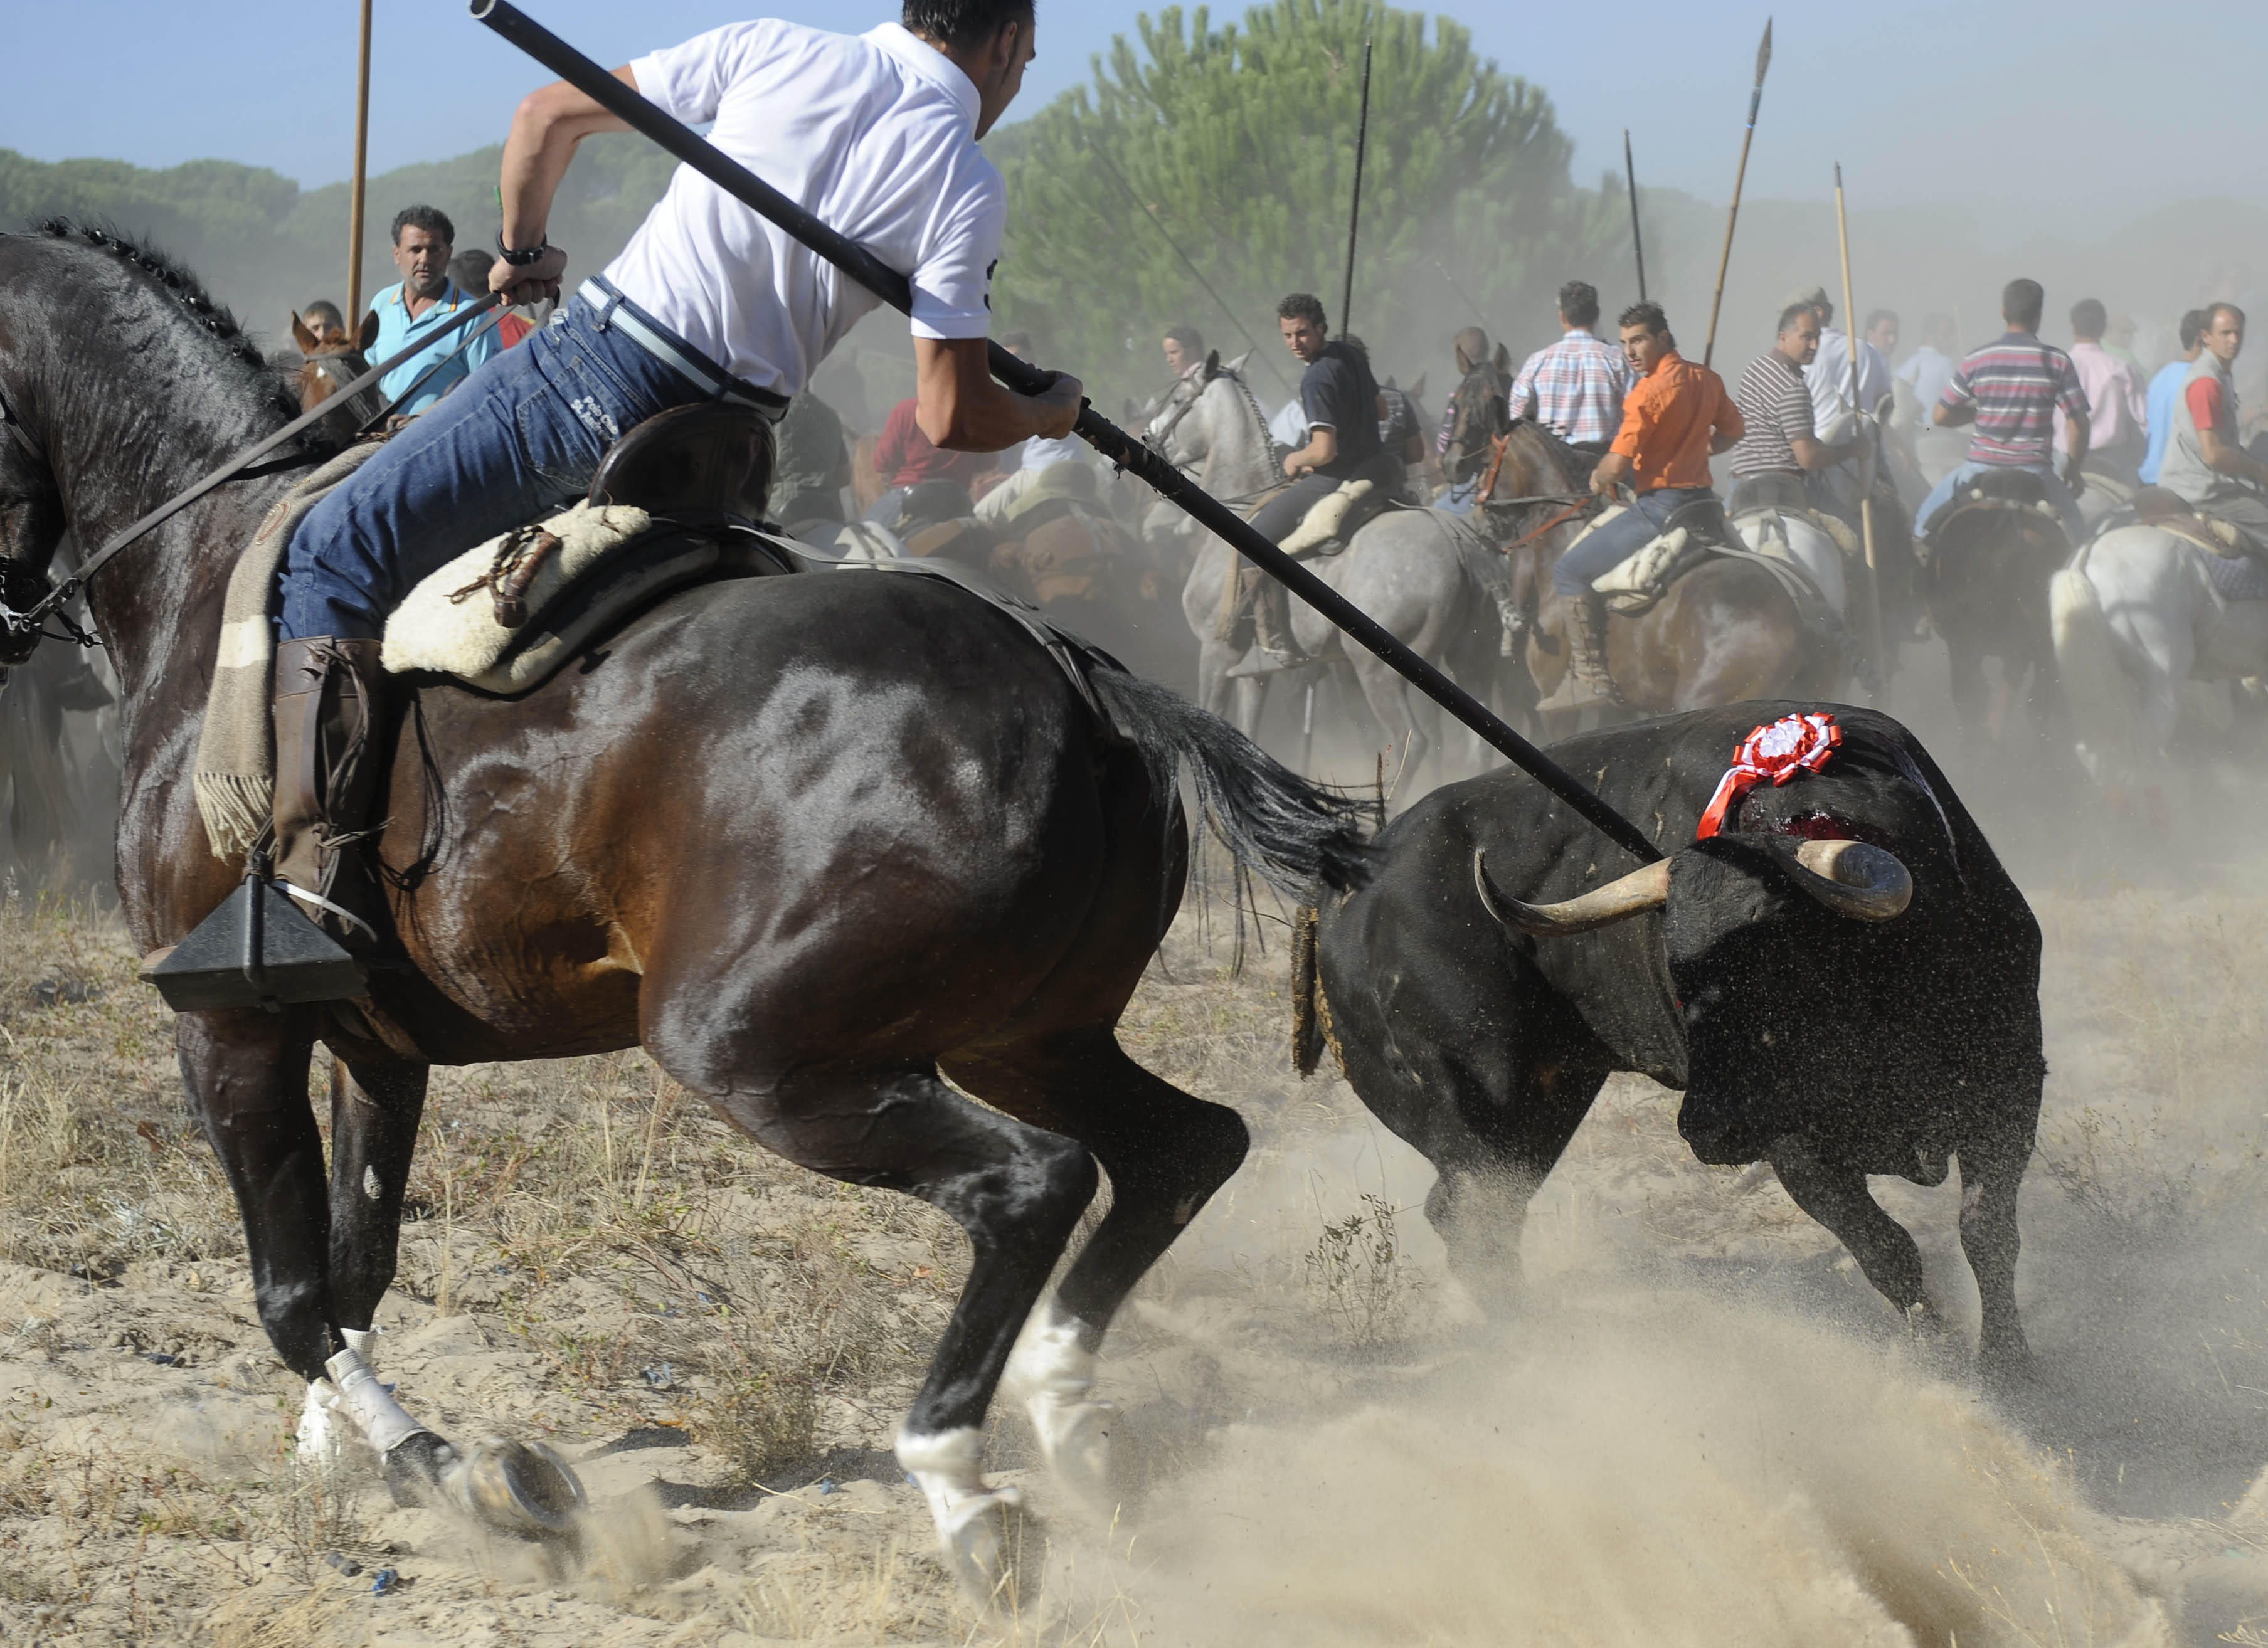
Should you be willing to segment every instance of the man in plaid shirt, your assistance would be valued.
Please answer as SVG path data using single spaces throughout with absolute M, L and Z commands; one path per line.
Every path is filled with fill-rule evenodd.
M 1623 351 L 1600 339 L 1591 329 L 1601 313 L 1596 290 L 1587 283 L 1572 280 L 1560 289 L 1557 312 L 1565 334 L 1560 341 L 1530 356 L 1517 376 L 1507 398 L 1510 416 L 1538 422 L 1571 444 L 1602 455 L 1623 425 L 1623 401 L 1631 381 L 1631 369 Z
M 2038 476 L 2074 541 L 2086 535 L 2074 496 L 2090 439 L 2090 407 L 2071 356 L 2036 337 L 2044 304 L 2044 291 L 2035 280 L 2017 279 L 2004 289 L 2002 313 L 2008 330 L 2001 338 L 1966 357 L 1933 411 L 1937 426 L 1975 425 L 1967 460 L 1940 480 L 1915 517 L 1926 536 L 1960 487 L 1992 469 L 2020 468 Z M 2060 408 L 2066 419 L 2067 454 L 2064 473 L 2059 476 L 2052 463 L 2055 413 Z

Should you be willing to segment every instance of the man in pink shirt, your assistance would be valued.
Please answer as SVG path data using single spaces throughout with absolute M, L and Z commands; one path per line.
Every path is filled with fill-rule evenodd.
M 2105 349 L 2102 341 L 2108 324 L 2104 304 L 2090 297 L 2074 305 L 2070 315 L 2074 341 L 2069 353 L 2091 411 L 2090 444 L 2082 473 L 2101 475 L 2132 488 L 2138 483 L 2138 469 L 2146 447 L 2146 394 L 2140 377 L 2132 363 Z M 2059 410 L 2056 419 L 2058 439 L 2065 420 Z

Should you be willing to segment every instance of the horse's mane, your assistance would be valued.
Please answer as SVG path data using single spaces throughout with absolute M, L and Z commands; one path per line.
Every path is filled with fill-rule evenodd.
M 1577 484 L 1586 481 L 1598 460 L 1595 455 L 1579 450 L 1540 422 L 1523 418 L 1516 422 L 1515 428 L 1524 428 L 1533 434 L 1564 473 L 1578 478 Z
M 229 353 L 256 370 L 266 371 L 269 364 L 230 310 L 211 297 L 198 278 L 183 268 L 176 259 L 147 241 L 105 226 L 81 223 L 57 215 L 34 224 L 33 232 L 54 239 L 75 242 L 113 254 L 163 289 L 202 330 L 226 347 Z

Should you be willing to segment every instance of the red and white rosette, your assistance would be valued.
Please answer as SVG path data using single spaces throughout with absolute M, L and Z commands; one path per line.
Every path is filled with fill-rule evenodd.
M 1843 732 L 1830 713 L 1793 715 L 1755 728 L 1736 750 L 1733 766 L 1725 773 L 1700 820 L 1696 839 L 1706 839 L 1719 834 L 1729 814 L 1750 789 L 1767 782 L 1781 787 L 1804 773 L 1817 773 L 1825 767 L 1843 740 Z

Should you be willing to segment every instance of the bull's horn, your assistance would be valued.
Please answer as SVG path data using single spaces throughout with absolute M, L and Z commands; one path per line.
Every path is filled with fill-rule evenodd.
M 1493 884 L 1485 869 L 1484 851 L 1476 850 L 1473 864 L 1476 887 L 1483 904 L 1498 922 L 1510 931 L 1538 937 L 1572 936 L 1616 923 L 1666 904 L 1669 886 L 1669 860 L 1660 860 L 1573 899 L 1535 906 L 1510 897 Z
M 1802 873 L 1796 877 L 1797 884 L 1821 904 L 1840 915 L 1866 921 L 1885 921 L 1903 914 L 1911 903 L 1914 887 L 1911 872 L 1895 855 L 1881 848 L 1855 840 L 1808 840 L 1801 842 L 1794 855 Z

